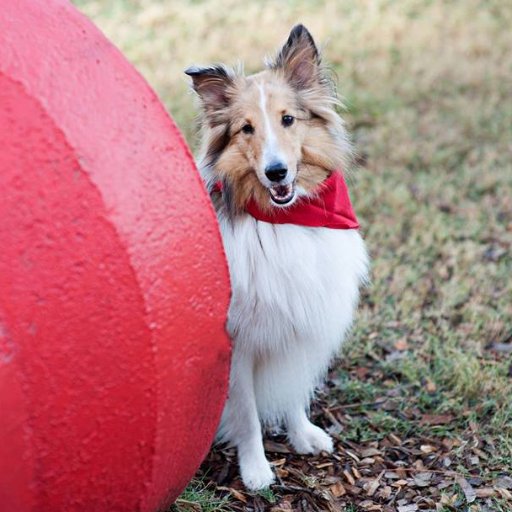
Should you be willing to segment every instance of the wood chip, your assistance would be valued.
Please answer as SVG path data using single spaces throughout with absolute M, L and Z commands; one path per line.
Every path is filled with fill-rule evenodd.
M 325 462 L 327 463 L 322 463 L 314 466 L 318 469 L 322 469 L 328 467 L 330 467 L 334 465 L 332 462 Z
M 361 457 L 365 458 L 369 457 L 373 457 L 377 455 L 382 455 L 382 452 L 376 448 L 365 448 L 367 449 L 363 449 L 360 453 Z
M 365 500 L 359 503 L 359 507 L 365 510 L 372 512 L 379 512 L 383 510 L 382 505 L 378 504 L 376 504 L 372 501 L 370 500 Z
M 355 480 L 351 473 L 347 470 L 345 470 L 344 469 L 343 474 L 349 483 L 353 486 L 355 485 Z
M 347 491 L 341 482 L 338 482 L 333 485 L 329 487 L 330 492 L 332 493 L 334 497 L 339 497 L 345 495 Z
M 349 450 L 345 450 L 346 454 L 350 456 L 356 463 L 360 463 L 360 459 L 359 458 L 356 454 Z
M 287 454 L 291 453 L 290 449 L 286 445 L 282 443 L 278 443 L 270 440 L 265 440 L 264 444 L 265 448 L 265 451 L 277 453 Z

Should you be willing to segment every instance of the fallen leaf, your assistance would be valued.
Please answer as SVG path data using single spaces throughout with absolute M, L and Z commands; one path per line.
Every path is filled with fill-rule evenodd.
M 395 434 L 391 433 L 388 437 L 389 437 L 392 443 L 398 446 L 400 446 L 402 443 L 401 439 L 397 436 Z
M 242 502 L 247 503 L 247 499 L 245 495 L 241 492 L 235 489 L 231 488 L 230 487 L 230 492 L 233 496 L 235 498 Z
M 374 495 L 380 484 L 380 481 L 385 472 L 386 471 L 381 471 L 381 473 L 365 487 L 367 492 L 367 495 L 371 497 L 372 496 Z
M 439 415 L 431 415 L 425 414 L 420 421 L 420 425 L 443 425 L 451 423 L 454 419 L 454 416 L 449 414 Z
M 498 478 L 495 483 L 495 486 L 498 487 L 506 489 L 512 489 L 512 478 L 508 476 L 504 476 Z
M 278 467 L 275 471 L 276 475 L 280 478 L 285 478 L 289 476 L 289 471 L 285 469 Z
M 475 493 L 478 498 L 487 498 L 491 497 L 496 494 L 496 490 L 492 488 L 479 488 L 475 490 Z
M 477 496 L 476 493 L 474 489 L 465 478 L 459 476 L 456 480 L 457 484 L 458 483 L 462 490 L 465 496 L 467 503 L 471 503 L 475 500 Z
M 385 486 L 379 490 L 378 496 L 384 499 L 388 499 L 391 495 L 392 491 L 393 491 L 391 486 L 385 485 L 387 486 Z
M 431 473 L 420 473 L 415 475 L 413 479 L 416 486 L 421 487 L 427 487 L 429 486 L 431 481 L 432 475 Z
M 429 445 L 421 445 L 420 448 L 421 451 L 426 454 L 429 454 L 434 452 L 438 450 L 437 449 L 435 446 Z
M 418 511 L 418 506 L 415 504 L 412 504 L 408 505 L 398 506 L 398 512 L 414 512 Z
M 362 380 L 365 379 L 369 372 L 370 371 L 369 368 L 365 367 L 358 367 L 355 371 L 356 374 L 358 378 Z
M 396 350 L 403 351 L 408 349 L 408 344 L 406 338 L 404 337 L 405 338 L 401 338 L 394 343 L 394 347 Z
M 510 343 L 504 344 L 506 343 L 494 343 L 491 347 L 493 351 L 494 350 L 498 352 L 504 353 L 508 353 L 512 352 L 512 344 Z
M 501 495 L 502 498 L 507 500 L 512 501 L 512 494 L 509 490 L 502 488 L 496 488 L 497 492 Z
M 433 393 L 437 390 L 437 386 L 436 385 L 432 380 L 428 379 L 426 381 L 426 386 L 425 386 L 428 393 Z
M 241 492 L 233 488 L 229 487 L 226 487 L 221 486 L 217 487 L 217 490 L 227 491 L 228 492 L 236 499 L 243 502 L 243 503 L 247 503 L 247 497 Z
M 377 512 L 382 511 L 382 505 L 376 504 L 373 501 L 369 500 L 365 500 L 359 503 L 359 507 L 365 510 L 367 510 L 371 512 Z
M 365 449 L 363 449 L 360 453 L 363 458 L 372 457 L 377 455 L 381 455 L 382 453 L 381 451 L 375 448 L 370 448 L 372 447 Z

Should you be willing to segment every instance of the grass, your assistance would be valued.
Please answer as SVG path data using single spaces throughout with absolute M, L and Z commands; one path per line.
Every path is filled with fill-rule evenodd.
M 229 497 L 219 497 L 216 492 L 214 487 L 210 484 L 202 479 L 197 478 L 191 481 L 174 505 L 171 506 L 171 512 L 229 512 Z
M 182 70 L 192 63 L 245 61 L 246 71 L 258 70 L 264 55 L 277 49 L 294 23 L 302 20 L 323 45 L 325 59 L 336 73 L 349 111 L 345 115 L 354 136 L 360 167 L 351 177 L 351 193 L 373 261 L 372 285 L 366 291 L 352 336 L 334 380 L 336 385 L 330 400 L 345 404 L 373 402 L 393 390 L 399 397 L 397 410 L 367 410 L 355 407 L 346 435 L 356 442 L 372 441 L 397 432 L 404 436 L 426 434 L 463 440 L 474 433 L 494 446 L 483 472 L 489 475 L 512 468 L 512 369 L 510 352 L 504 351 L 512 336 L 512 88 L 512 3 L 499 0 L 439 0 L 367 1 L 305 0 L 245 2 L 202 0 L 191 1 L 125 0 L 77 0 L 78 4 L 126 54 L 159 94 L 191 145 L 195 146 L 195 108 Z M 422 414 L 452 414 L 456 419 L 449 425 L 421 427 L 405 414 L 415 407 Z M 496 501 L 493 510 L 508 510 L 509 504 Z M 204 488 L 195 488 L 199 502 L 204 492 Z M 360 373 L 360 368 L 370 368 L 368 377 Z

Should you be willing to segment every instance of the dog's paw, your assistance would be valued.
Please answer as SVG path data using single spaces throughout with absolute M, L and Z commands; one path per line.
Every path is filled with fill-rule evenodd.
M 330 453 L 333 451 L 333 442 L 331 437 L 324 431 L 310 422 L 299 431 L 289 434 L 290 441 L 297 453 L 304 454 L 316 454 L 322 452 L 322 451 Z
M 264 459 L 259 461 L 254 461 L 241 465 L 240 470 L 243 483 L 248 490 L 256 491 L 267 487 L 274 482 L 274 474 L 268 462 Z

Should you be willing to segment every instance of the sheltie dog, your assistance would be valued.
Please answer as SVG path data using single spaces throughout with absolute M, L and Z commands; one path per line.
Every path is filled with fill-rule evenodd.
M 352 321 L 358 300 L 360 286 L 367 274 L 368 258 L 348 197 L 342 175 L 348 161 L 350 148 L 344 124 L 335 109 L 338 102 L 334 88 L 321 64 L 320 56 L 312 37 L 304 26 L 296 25 L 276 59 L 267 64 L 264 71 L 248 76 L 220 65 L 186 69 L 202 107 L 202 145 L 199 166 L 217 212 L 231 276 L 232 298 L 228 315 L 227 328 L 234 344 L 228 397 L 216 439 L 236 446 L 242 480 L 248 489 L 255 490 L 269 486 L 275 478 L 263 451 L 262 427 L 285 426 L 290 443 L 298 453 L 332 452 L 332 437 L 308 420 L 309 404 L 331 361 L 338 353 Z M 341 199 L 341 217 L 335 215 Z

